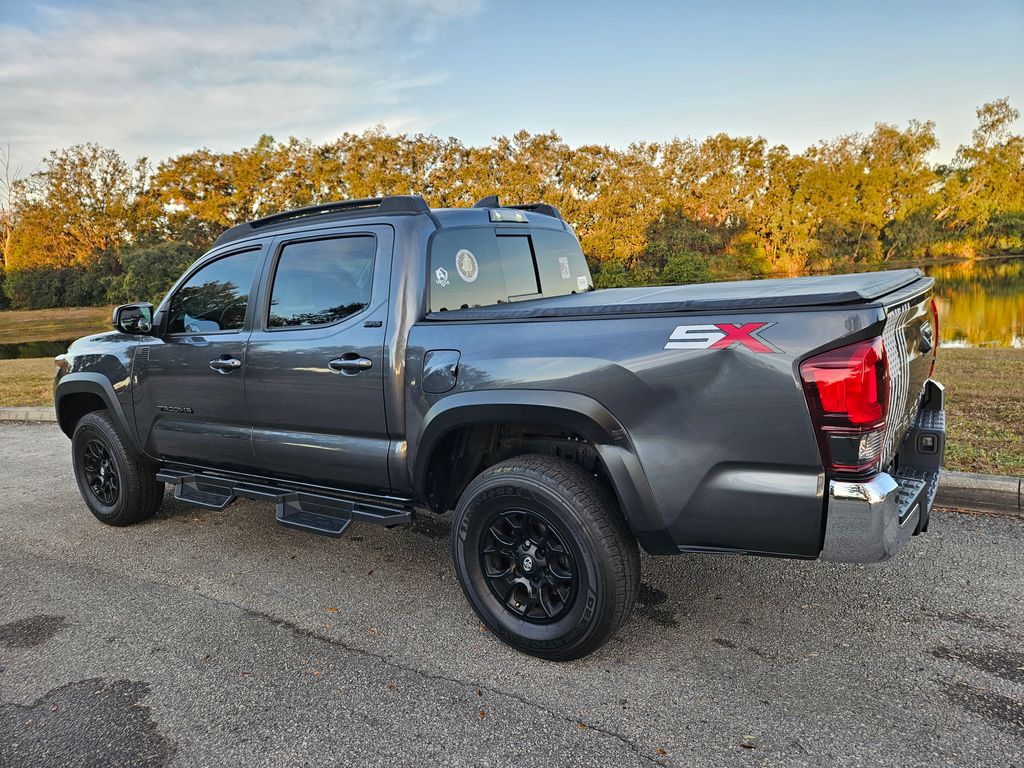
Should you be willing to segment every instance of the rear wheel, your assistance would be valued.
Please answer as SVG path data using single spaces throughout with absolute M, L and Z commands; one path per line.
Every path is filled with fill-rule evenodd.
M 72 450 L 75 475 L 82 497 L 95 517 L 107 525 L 124 526 L 152 517 L 162 503 L 164 487 L 156 478 L 154 470 L 129 452 L 117 432 L 109 413 L 101 410 L 86 414 L 77 424 L 72 437 Z
M 639 585 L 639 551 L 608 490 L 591 475 L 566 460 L 544 455 L 527 455 L 506 460 L 484 471 L 468 486 L 457 506 L 452 535 L 452 547 L 458 580 L 475 611 L 493 633 L 508 644 L 531 655 L 554 660 L 581 658 L 604 644 L 629 616 Z

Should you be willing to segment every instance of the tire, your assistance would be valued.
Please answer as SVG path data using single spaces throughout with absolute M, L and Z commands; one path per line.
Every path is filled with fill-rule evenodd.
M 112 418 L 106 410 L 100 410 L 85 414 L 77 424 L 72 437 L 72 452 L 75 475 L 81 495 L 94 516 L 103 523 L 114 526 L 126 526 L 152 517 L 163 501 L 164 484 L 156 480 L 154 469 L 138 459 L 127 449 L 117 431 Z
M 465 595 L 483 623 L 503 642 L 525 653 L 549 660 L 565 661 L 583 657 L 605 644 L 629 616 L 638 592 L 640 576 L 639 550 L 610 492 L 596 478 L 566 460 L 544 455 L 523 455 L 498 463 L 478 475 L 465 490 L 456 509 L 451 542 L 457 577 Z

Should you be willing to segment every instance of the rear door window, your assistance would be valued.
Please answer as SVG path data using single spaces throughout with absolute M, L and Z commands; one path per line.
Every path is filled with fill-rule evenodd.
M 268 328 L 291 328 L 332 324 L 363 310 L 369 304 L 376 244 L 374 236 L 365 235 L 295 242 L 284 245 L 278 260 L 274 277 L 267 322 Z

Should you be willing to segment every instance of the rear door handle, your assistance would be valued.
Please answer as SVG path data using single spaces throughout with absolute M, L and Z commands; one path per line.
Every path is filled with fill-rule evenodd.
M 328 367 L 332 370 L 339 373 L 352 374 L 372 368 L 373 363 L 370 359 L 350 353 L 342 357 L 332 360 L 328 363 Z
M 229 373 L 241 367 L 242 364 L 240 360 L 229 357 L 223 357 L 209 362 L 209 367 L 221 373 Z

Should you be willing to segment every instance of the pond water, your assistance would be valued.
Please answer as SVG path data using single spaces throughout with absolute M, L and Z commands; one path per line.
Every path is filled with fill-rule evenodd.
M 935 295 L 940 317 L 940 346 L 975 346 L 1024 348 L 1024 256 L 1008 259 L 969 261 L 926 267 L 925 271 L 936 280 Z
M 74 339 L 65 339 L 63 340 L 37 341 L 14 343 L 0 343 L 0 359 L 38 358 L 47 357 L 53 357 L 67 351 L 68 347 Z

